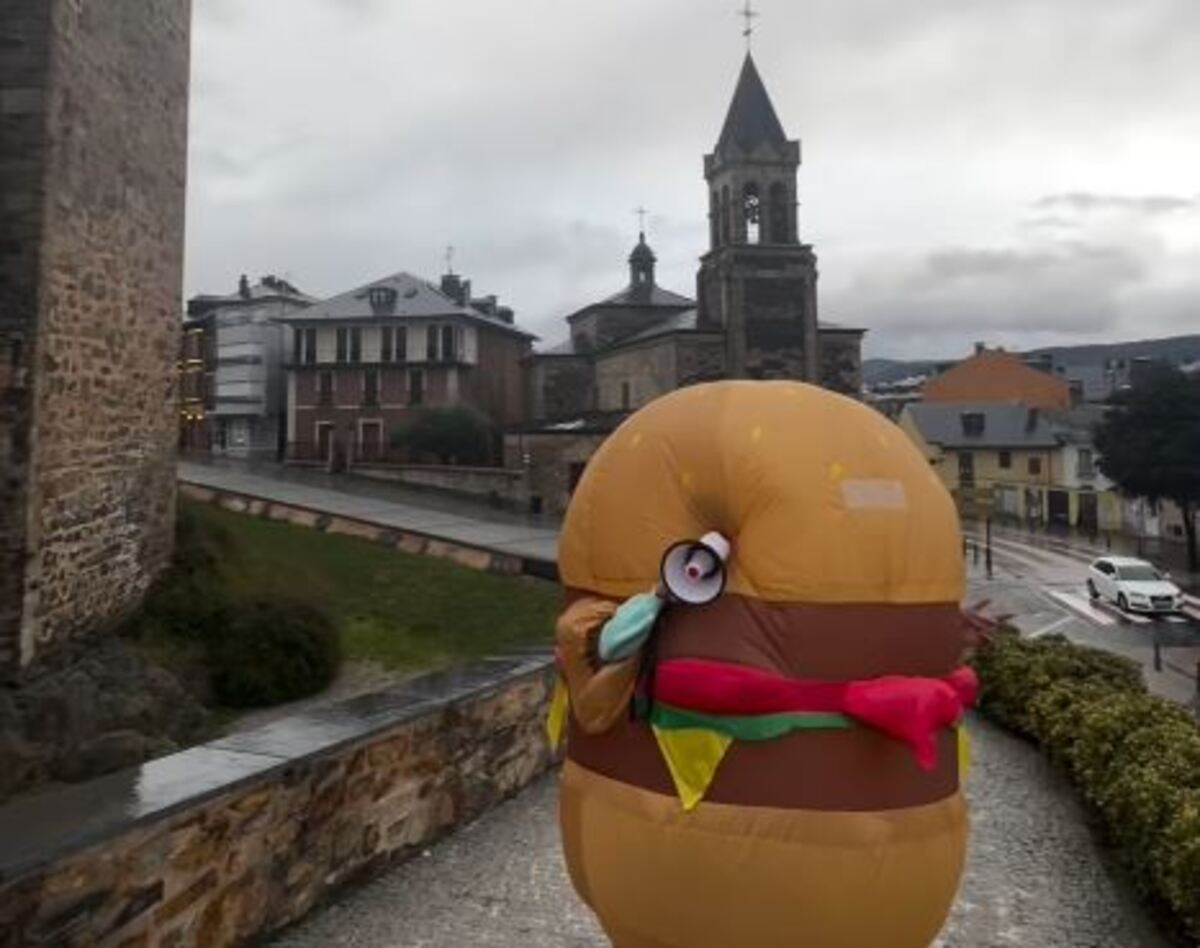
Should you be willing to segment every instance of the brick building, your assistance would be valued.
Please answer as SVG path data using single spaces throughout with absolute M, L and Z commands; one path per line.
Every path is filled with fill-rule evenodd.
M 420 406 L 467 406 L 484 413 L 497 428 L 520 420 L 523 407 L 521 363 L 535 337 L 514 325 L 512 310 L 498 305 L 495 296 L 471 298 L 469 282 L 452 273 L 444 276 L 439 287 L 406 273 L 396 273 L 281 318 L 291 331 L 287 385 L 288 423 L 288 459 L 301 462 L 371 462 L 389 457 L 394 437 Z
M 4 176 L 0 216 L 0 677 L 8 678 L 76 637 L 105 630 L 132 609 L 170 556 L 173 539 L 177 421 L 177 353 L 179 348 L 189 69 L 190 3 L 186 0 L 107 0 L 103 4 L 58 0 L 5 0 L 0 20 L 0 163 Z

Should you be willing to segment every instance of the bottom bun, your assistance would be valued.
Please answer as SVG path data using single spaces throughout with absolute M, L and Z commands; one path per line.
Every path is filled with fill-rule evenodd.
M 929 805 L 878 812 L 836 812 L 748 807 L 703 802 L 685 814 L 677 799 L 623 784 L 567 760 L 561 775 L 560 820 L 567 867 L 577 892 L 594 911 L 616 948 L 794 948 L 927 948 L 942 928 L 957 891 L 965 857 L 967 817 L 961 792 Z

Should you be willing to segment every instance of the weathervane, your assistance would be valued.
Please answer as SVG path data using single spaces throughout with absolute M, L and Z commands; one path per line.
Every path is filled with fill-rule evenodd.
M 634 209 L 634 213 L 638 216 L 639 222 L 639 232 L 644 235 L 645 229 L 645 221 L 646 217 L 649 212 L 642 205 Z
M 746 0 L 744 7 L 737 11 L 737 15 L 745 19 L 745 26 L 742 34 L 746 40 L 747 48 L 749 51 L 751 45 L 753 32 L 754 32 L 753 20 L 759 17 L 761 14 L 751 6 L 751 0 Z

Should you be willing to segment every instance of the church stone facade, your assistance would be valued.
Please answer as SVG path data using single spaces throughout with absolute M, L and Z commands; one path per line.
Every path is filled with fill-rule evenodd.
M 747 55 L 717 145 L 703 158 L 709 210 L 709 247 L 700 259 L 695 301 L 657 285 L 654 256 L 642 233 L 629 258 L 629 283 L 622 291 L 568 315 L 569 339 L 558 347 L 531 355 L 526 361 L 527 425 L 507 439 L 507 464 L 523 466 L 529 472 L 535 505 L 553 511 L 563 510 L 587 456 L 626 415 L 659 396 L 683 386 L 718 379 L 793 379 L 811 382 L 856 397 L 861 389 L 861 342 L 865 331 L 824 322 L 818 319 L 817 260 L 813 247 L 800 240 L 797 191 L 800 143 L 787 138 L 752 57 Z

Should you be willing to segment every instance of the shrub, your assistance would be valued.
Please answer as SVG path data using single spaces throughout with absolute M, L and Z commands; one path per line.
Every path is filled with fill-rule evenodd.
M 1063 765 L 1087 801 L 1101 817 L 1102 824 L 1141 892 L 1168 906 L 1193 936 L 1200 936 L 1200 730 L 1190 712 L 1176 704 L 1148 694 L 1137 666 L 1123 658 L 1072 644 L 1059 636 L 1027 641 L 1010 632 L 999 635 L 972 659 L 981 679 L 980 710 L 1000 723 L 1037 740 L 1049 756 Z
M 218 635 L 228 620 L 232 605 L 220 573 L 222 563 L 228 563 L 235 555 L 231 537 L 216 524 L 199 516 L 196 510 L 186 503 L 180 503 L 177 513 L 175 547 L 170 566 L 151 587 L 140 611 L 126 626 L 125 633 L 137 639 L 174 638 L 196 643 L 205 642 Z
M 213 685 L 218 700 L 229 707 L 256 707 L 291 701 L 320 692 L 332 682 L 341 661 L 340 640 L 334 623 L 327 614 L 307 603 L 275 599 L 258 599 L 239 604 L 220 635 L 210 644 L 210 663 Z
M 406 450 L 414 460 L 432 460 L 444 464 L 485 465 L 492 460 L 494 435 L 492 427 L 486 417 L 466 407 L 459 406 L 446 408 L 428 408 L 420 410 L 411 421 L 394 436 L 393 444 Z

